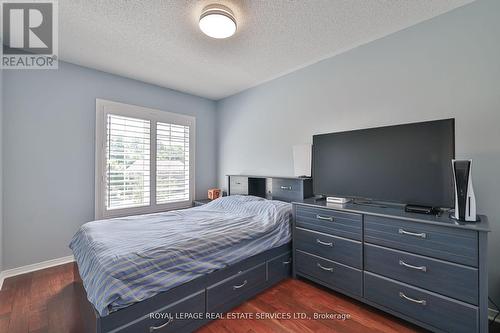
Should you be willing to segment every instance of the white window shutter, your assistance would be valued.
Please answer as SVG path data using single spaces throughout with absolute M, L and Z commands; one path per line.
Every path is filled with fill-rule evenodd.
M 150 121 L 139 119 L 108 114 L 107 119 L 106 170 L 106 210 L 146 206 L 150 205 Z
M 185 126 L 158 122 L 157 125 L 156 138 L 156 204 L 162 204 L 172 202 L 176 202 L 189 200 L 190 180 L 190 171 L 189 130 L 189 126 Z

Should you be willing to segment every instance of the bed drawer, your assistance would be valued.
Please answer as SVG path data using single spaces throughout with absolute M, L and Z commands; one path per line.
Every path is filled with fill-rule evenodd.
M 362 237 L 362 215 L 350 213 L 341 212 L 333 210 L 307 206 L 297 205 L 296 208 L 295 225 L 304 228 L 314 230 L 361 241 Z
M 296 228 L 294 231 L 294 240 L 296 249 L 316 255 L 344 264 L 360 269 L 362 268 L 362 246 L 360 242 L 323 233 L 308 230 L 300 228 Z
M 248 177 L 240 176 L 230 176 L 229 184 L 230 186 L 230 195 L 247 195 L 248 193 Z
M 259 265 L 246 271 L 241 272 L 221 282 L 207 288 L 207 312 L 217 312 L 217 310 L 224 309 L 226 304 L 231 304 L 236 301 L 240 302 L 245 300 L 250 293 L 254 292 L 258 288 L 266 284 L 266 262 Z
M 476 305 L 478 304 L 478 270 L 470 267 L 412 254 L 403 251 L 393 250 L 373 245 L 365 244 L 365 270 L 420 287 Z
M 287 278 L 291 276 L 292 260 L 292 256 L 290 251 L 288 253 L 272 259 L 267 262 L 267 280 L 273 284 L 283 279 Z
M 362 273 L 361 271 L 323 258 L 297 250 L 295 258 L 296 262 L 295 268 L 297 273 L 314 278 L 323 282 L 333 289 L 339 291 L 343 291 L 351 295 L 361 296 L 362 292 Z
M 369 300 L 378 304 L 447 332 L 463 333 L 477 332 L 478 328 L 478 308 L 474 306 L 418 288 L 386 278 L 365 272 L 364 279 L 364 297 Z
M 302 190 L 303 185 L 302 180 L 297 179 L 293 179 L 273 178 L 272 181 L 272 196 L 274 200 L 290 201 L 299 201 L 303 199 L 303 188 Z
M 422 223 L 418 223 L 391 218 L 372 216 L 365 216 L 365 224 L 364 237 L 365 241 L 370 243 L 423 255 L 467 265 L 477 267 L 478 263 L 478 236 L 476 231 L 445 227 Z
M 162 308 L 149 314 L 142 319 L 124 328 L 116 330 L 117 333 L 148 333 L 152 332 L 157 333 L 178 332 L 182 330 L 182 328 L 196 320 L 204 320 L 205 306 L 205 289 L 194 294 L 184 298 L 164 308 Z M 185 314 L 199 316 L 200 319 L 186 318 Z

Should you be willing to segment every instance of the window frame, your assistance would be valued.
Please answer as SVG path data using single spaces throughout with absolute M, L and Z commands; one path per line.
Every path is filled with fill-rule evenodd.
M 95 219 L 101 219 L 151 213 L 186 208 L 191 207 L 195 191 L 195 146 L 196 118 L 191 116 L 128 104 L 121 103 L 102 99 L 96 99 L 95 156 Z M 106 156 L 107 134 L 107 117 L 109 114 L 146 120 L 150 121 L 150 203 L 146 206 L 114 209 L 110 210 L 106 209 L 106 190 L 107 160 Z M 189 126 L 189 193 L 188 200 L 170 203 L 158 204 L 156 202 L 157 152 L 156 148 L 157 144 L 157 122 L 173 124 L 185 126 Z

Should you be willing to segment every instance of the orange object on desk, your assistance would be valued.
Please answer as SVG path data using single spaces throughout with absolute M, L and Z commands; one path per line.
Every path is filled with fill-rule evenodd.
M 209 189 L 208 192 L 208 199 L 213 200 L 219 198 L 221 193 L 221 190 L 219 189 L 213 188 L 215 189 Z

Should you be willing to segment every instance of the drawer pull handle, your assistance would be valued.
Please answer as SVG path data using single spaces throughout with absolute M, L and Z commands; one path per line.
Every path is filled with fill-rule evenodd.
M 426 300 L 418 300 L 411 298 L 407 296 L 402 292 L 399 292 L 399 296 L 402 298 L 415 303 L 420 304 L 425 306 L 427 304 Z
M 153 332 L 157 330 L 159 330 L 165 328 L 165 327 L 173 322 L 173 317 L 169 318 L 167 322 L 159 326 L 152 326 L 149 328 L 149 332 Z
M 400 228 L 398 232 L 400 234 L 413 236 L 423 238 L 425 239 L 427 236 L 427 234 L 425 233 L 418 233 L 410 232 Z
M 235 290 L 239 289 L 243 287 L 247 284 L 247 280 L 245 280 L 241 285 L 237 285 L 233 286 L 233 290 Z
M 323 270 L 331 272 L 333 272 L 333 268 L 331 267 L 325 267 L 323 266 L 319 263 L 317 263 L 317 267 L 318 267 Z
M 280 188 L 283 190 L 292 190 L 292 187 L 290 186 L 281 186 Z
M 321 241 L 320 239 L 316 239 L 316 241 L 317 243 L 322 245 L 327 246 L 333 247 L 333 242 L 329 242 L 329 243 Z
M 331 216 L 327 217 L 319 215 L 316 215 L 316 218 L 320 220 L 326 220 L 328 221 L 333 222 L 333 217 Z
M 287 265 L 291 263 L 291 259 L 290 259 L 287 261 L 282 262 L 283 265 Z
M 236 182 L 237 185 L 241 185 L 241 183 L 240 182 Z
M 416 266 L 409 264 L 408 264 L 402 260 L 399 260 L 399 264 L 402 266 L 413 269 L 418 270 L 425 272 L 427 271 L 427 270 L 426 266 Z

